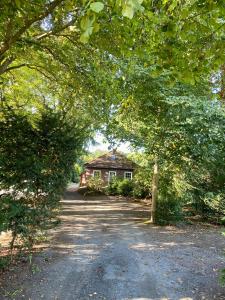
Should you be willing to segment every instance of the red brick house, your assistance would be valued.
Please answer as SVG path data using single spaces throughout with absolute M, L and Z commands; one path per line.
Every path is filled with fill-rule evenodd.
M 113 150 L 108 153 L 101 156 L 95 159 L 90 162 L 85 164 L 85 170 L 81 175 L 80 185 L 85 186 L 88 180 L 88 178 L 92 176 L 95 177 L 101 178 L 104 182 L 107 185 L 110 180 L 115 176 L 121 178 L 132 179 L 134 170 L 135 170 L 136 164 L 130 160 L 123 154 L 117 151 Z

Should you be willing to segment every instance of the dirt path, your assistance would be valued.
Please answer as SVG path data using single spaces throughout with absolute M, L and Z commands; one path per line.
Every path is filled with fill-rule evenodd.
M 35 258 L 35 269 L 20 272 L 20 269 L 14 270 L 17 274 L 16 286 L 12 279 L 12 285 L 3 286 L 0 299 L 24 299 L 38 300 L 43 299 L 55 299 L 66 300 L 79 299 L 84 300 L 89 299 L 126 300 L 124 299 L 143 300 L 158 299 L 162 300 L 225 299 L 225 288 L 220 287 L 218 283 L 218 269 L 224 266 L 223 252 L 224 248 L 224 238 L 220 233 L 220 229 L 189 226 L 184 228 L 148 226 L 143 224 L 143 219 L 147 217 L 148 213 L 146 208 L 136 203 L 129 203 L 124 200 L 104 197 L 89 197 L 85 199 L 71 188 L 66 194 L 63 202 L 62 223 L 54 233 L 54 237 L 51 248 L 44 251 Z M 11 292 L 6 296 L 10 288 Z M 9 281 L 10 272 L 7 279 Z

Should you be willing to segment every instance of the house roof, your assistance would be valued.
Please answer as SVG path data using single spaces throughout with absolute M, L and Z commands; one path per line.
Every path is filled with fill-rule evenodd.
M 134 162 L 129 159 L 123 154 L 117 151 L 113 150 L 108 153 L 101 156 L 85 164 L 85 167 L 95 168 L 99 168 L 99 169 L 103 168 L 116 169 L 121 169 L 132 170 L 137 166 Z

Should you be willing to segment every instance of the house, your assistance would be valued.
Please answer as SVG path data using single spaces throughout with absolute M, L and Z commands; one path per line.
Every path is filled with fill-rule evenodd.
M 123 154 L 115 150 L 101 156 L 85 164 L 85 171 L 81 175 L 80 185 L 85 186 L 88 180 L 88 178 L 93 177 L 101 178 L 106 185 L 107 185 L 112 178 L 116 177 L 128 179 L 132 179 L 134 170 L 135 170 L 136 164 L 129 159 Z

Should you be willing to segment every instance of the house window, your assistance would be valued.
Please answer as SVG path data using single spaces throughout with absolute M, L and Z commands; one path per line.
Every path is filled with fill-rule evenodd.
M 115 176 L 116 178 L 116 171 L 109 171 L 109 175 L 108 180 L 111 181 Z
M 102 177 L 101 176 L 101 171 L 99 170 L 94 170 L 93 173 L 93 177 L 98 178 Z
M 126 179 L 130 179 L 131 181 L 132 177 L 132 172 L 124 172 L 124 178 Z

